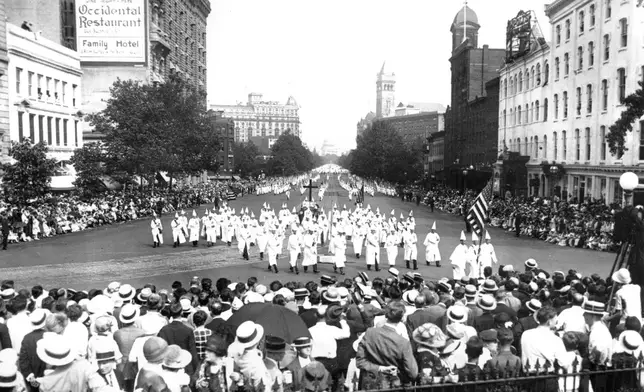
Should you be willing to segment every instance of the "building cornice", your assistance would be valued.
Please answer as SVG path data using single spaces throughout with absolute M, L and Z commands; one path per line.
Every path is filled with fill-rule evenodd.
M 559 11 L 566 6 L 573 2 L 575 0 L 555 0 L 554 2 L 549 4 L 544 7 L 545 9 L 545 14 L 551 19 L 551 15 Z
M 48 67 L 53 68 L 65 73 L 80 77 L 84 74 L 79 66 L 78 68 L 59 63 L 57 62 L 49 61 L 31 53 L 17 48 L 9 48 L 9 54 L 19 56 L 28 60 Z

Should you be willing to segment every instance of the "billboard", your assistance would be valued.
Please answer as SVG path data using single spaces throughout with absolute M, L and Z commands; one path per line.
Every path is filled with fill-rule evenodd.
M 146 63 L 147 43 L 146 12 L 146 0 L 76 0 L 75 18 L 76 26 L 76 46 L 82 62 L 101 63 Z
M 508 21 L 506 35 L 506 62 L 509 62 L 526 54 L 530 51 L 531 47 L 532 29 L 532 16 L 530 12 L 520 11 L 515 18 Z

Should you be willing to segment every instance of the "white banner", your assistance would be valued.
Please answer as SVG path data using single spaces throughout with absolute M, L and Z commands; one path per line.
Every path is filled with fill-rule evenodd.
M 76 29 L 77 49 L 82 62 L 146 63 L 146 0 L 76 0 Z

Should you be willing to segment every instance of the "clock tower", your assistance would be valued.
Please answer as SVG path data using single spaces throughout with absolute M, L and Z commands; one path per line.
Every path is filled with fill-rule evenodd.
M 394 114 L 395 88 L 395 73 L 387 73 L 385 70 L 385 63 L 383 62 L 382 68 L 377 75 L 377 79 L 376 86 L 377 84 L 376 114 L 376 118 L 380 118 L 392 116 Z

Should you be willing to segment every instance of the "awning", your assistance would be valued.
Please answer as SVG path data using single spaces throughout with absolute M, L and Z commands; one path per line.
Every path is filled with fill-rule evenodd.
M 75 181 L 75 176 L 53 176 L 51 179 L 50 188 L 54 191 L 67 191 L 75 189 L 73 182 Z

